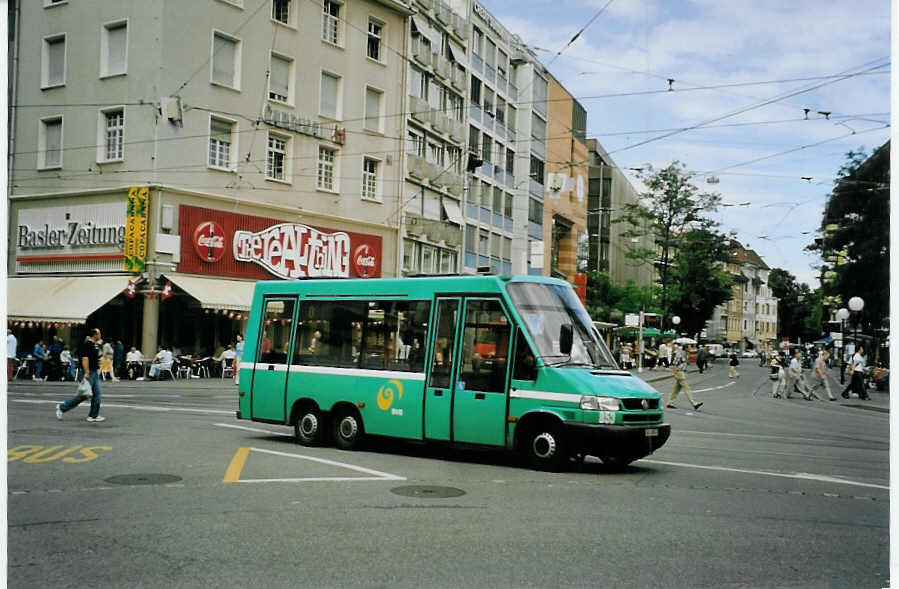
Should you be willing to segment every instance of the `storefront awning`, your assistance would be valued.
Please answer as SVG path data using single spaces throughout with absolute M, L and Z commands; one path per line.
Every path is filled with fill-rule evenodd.
M 215 309 L 223 309 L 237 311 L 249 311 L 251 306 L 255 282 L 217 278 L 205 278 L 175 273 L 166 273 L 165 277 L 199 301 L 202 308 Z
M 443 205 L 443 209 L 450 222 L 462 226 L 464 223 L 460 208 L 457 202 L 445 198 L 442 203 Z
M 8 279 L 8 302 L 7 311 L 9 320 L 32 321 L 69 322 L 84 323 L 89 315 L 120 293 L 124 291 L 131 276 L 80 276 L 78 277 L 13 277 Z

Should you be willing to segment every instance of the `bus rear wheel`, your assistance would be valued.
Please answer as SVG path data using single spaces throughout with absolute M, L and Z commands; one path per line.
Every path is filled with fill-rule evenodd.
M 528 434 L 525 438 L 524 452 L 531 466 L 537 470 L 546 471 L 559 471 L 567 459 L 568 455 L 565 448 L 565 442 L 558 427 L 538 424 Z
M 354 411 L 345 411 L 334 417 L 332 431 L 334 441 L 337 448 L 344 450 L 354 450 L 360 447 L 364 433 L 361 417 Z
M 324 422 L 324 418 L 320 411 L 313 409 L 308 409 L 302 413 L 295 423 L 295 433 L 298 443 L 305 446 L 314 446 L 320 444 L 323 436 Z

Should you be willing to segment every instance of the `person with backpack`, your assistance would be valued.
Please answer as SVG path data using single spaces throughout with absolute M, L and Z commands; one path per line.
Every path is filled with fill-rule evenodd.
M 736 368 L 740 363 L 737 356 L 736 350 L 732 350 L 729 358 L 729 370 L 728 374 L 729 378 L 737 378 L 740 376 Z

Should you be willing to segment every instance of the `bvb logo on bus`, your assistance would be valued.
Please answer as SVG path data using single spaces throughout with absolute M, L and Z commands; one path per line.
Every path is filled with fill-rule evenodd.
M 387 384 L 381 386 L 378 391 L 377 398 L 377 404 L 380 409 L 385 411 L 389 409 L 392 405 L 395 397 L 401 399 L 403 394 L 402 382 L 395 379 L 390 379 Z

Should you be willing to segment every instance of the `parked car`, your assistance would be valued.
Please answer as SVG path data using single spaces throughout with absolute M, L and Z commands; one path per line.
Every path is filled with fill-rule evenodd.
M 751 350 L 746 350 L 742 353 L 742 357 L 745 358 L 754 358 L 758 357 L 758 353 L 754 350 L 749 349 Z
M 723 357 L 726 355 L 724 346 L 721 344 L 717 344 L 713 343 L 708 345 L 707 343 L 706 348 L 712 358 L 716 358 L 715 359 Z

